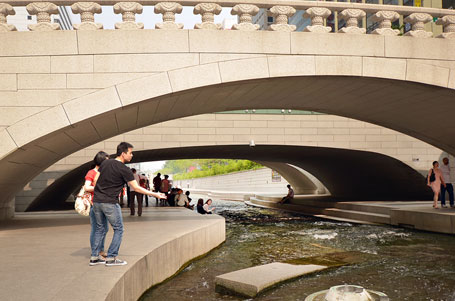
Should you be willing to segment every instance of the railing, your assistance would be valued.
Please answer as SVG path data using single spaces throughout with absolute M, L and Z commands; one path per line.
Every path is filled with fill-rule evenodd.
M 338 16 L 346 21 L 346 26 L 339 30 L 340 33 L 357 34 L 365 34 L 367 29 L 358 27 L 358 21 L 362 19 L 368 14 L 372 14 L 373 20 L 380 25 L 370 34 L 383 35 L 398 35 L 400 30 L 392 29 L 392 23 L 403 16 L 404 22 L 412 24 L 412 29 L 404 34 L 405 36 L 418 37 L 432 37 L 433 33 L 425 31 L 425 24 L 437 18 L 436 24 L 443 26 L 443 33 L 437 37 L 455 39 L 455 10 L 416 7 L 339 2 L 283 0 L 224 0 L 211 3 L 203 3 L 192 0 L 181 0 L 177 2 L 144 0 L 137 2 L 128 1 L 120 2 L 109 0 L 99 0 L 95 2 L 76 2 L 68 0 L 57 0 L 52 2 L 40 1 L 9 0 L 0 2 L 0 31 L 12 31 L 16 30 L 14 26 L 7 23 L 7 16 L 15 14 L 13 6 L 25 6 L 29 14 L 37 16 L 37 24 L 27 25 L 30 31 L 49 31 L 61 29 L 59 24 L 51 23 L 51 15 L 58 13 L 57 5 L 62 6 L 71 6 L 73 13 L 81 15 L 81 23 L 73 25 L 75 30 L 99 30 L 103 28 L 103 24 L 95 23 L 94 14 L 101 13 L 101 5 L 112 5 L 115 13 L 122 15 L 122 22 L 116 23 L 115 28 L 119 30 L 131 30 L 144 29 L 144 24 L 135 22 L 135 15 L 142 13 L 143 5 L 153 5 L 155 13 L 162 14 L 163 22 L 155 24 L 155 28 L 160 30 L 175 29 L 183 29 L 183 24 L 175 23 L 175 14 L 182 13 L 182 6 L 194 6 L 194 14 L 200 14 L 202 22 L 195 25 L 195 29 L 214 30 L 220 30 L 222 25 L 214 23 L 214 16 L 220 13 L 222 7 L 232 7 L 231 14 L 239 16 L 239 24 L 233 25 L 232 30 L 254 31 L 259 29 L 259 24 L 252 24 L 252 17 L 258 13 L 260 8 L 267 8 L 274 17 L 274 22 L 269 29 L 273 31 L 280 31 L 291 32 L 296 30 L 295 25 L 288 24 L 288 19 L 298 10 L 305 10 L 304 17 L 311 19 L 311 25 L 306 27 L 305 32 L 327 33 L 331 32 L 331 27 L 325 26 L 327 17 L 334 12 L 338 12 Z

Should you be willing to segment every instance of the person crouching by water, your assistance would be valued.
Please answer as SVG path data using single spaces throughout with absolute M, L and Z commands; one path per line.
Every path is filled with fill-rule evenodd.
M 211 214 L 211 212 L 207 212 L 204 207 L 204 202 L 202 198 L 201 198 L 199 199 L 198 200 L 197 206 L 196 209 L 197 207 L 197 212 L 201 214 Z
M 210 199 L 208 199 L 204 205 L 203 207 L 207 214 L 212 214 L 212 211 L 216 210 L 214 209 L 216 208 L 210 208 L 211 204 L 212 204 L 212 200 Z
M 446 188 L 446 185 L 443 178 L 442 173 L 439 168 L 439 164 L 436 160 L 433 163 L 433 168 L 429 170 L 427 178 L 427 185 L 432 188 L 433 192 L 434 192 L 433 203 L 433 208 L 438 209 L 438 199 L 441 188 L 441 185 Z
M 284 204 L 284 203 L 292 201 L 292 200 L 294 197 L 294 190 L 290 187 L 292 186 L 288 184 L 287 186 L 288 190 L 288 194 L 279 201 L 280 204 Z
M 177 194 L 175 198 L 177 205 L 177 206 L 182 207 L 187 207 L 188 205 L 188 199 L 186 195 L 187 194 L 183 194 L 183 190 L 182 189 L 178 189 Z
M 95 156 L 93 161 L 95 165 L 95 167 L 87 172 L 85 179 L 84 190 L 91 193 L 91 199 L 90 201 L 92 206 L 89 214 L 91 227 L 90 236 L 90 243 L 92 249 L 95 243 L 96 220 L 93 208 L 93 204 L 92 199 L 93 201 L 94 190 L 99 174 L 98 170 L 100 166 L 103 161 L 109 159 L 109 155 L 103 151 L 99 151 Z M 107 256 L 107 254 L 104 250 L 105 238 L 108 231 L 108 221 L 106 217 L 103 221 L 104 234 L 102 237 L 99 255 L 103 258 Z

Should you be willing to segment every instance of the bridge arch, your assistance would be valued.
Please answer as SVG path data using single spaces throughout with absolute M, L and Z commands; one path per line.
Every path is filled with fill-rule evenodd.
M 452 70 L 422 59 L 429 59 L 424 54 L 408 52 L 415 40 L 399 37 L 353 36 L 340 38 L 340 33 L 321 38 L 319 34 L 308 34 L 319 47 L 310 54 L 302 54 L 301 48 L 290 49 L 289 56 L 279 50 L 259 54 L 248 58 L 230 59 L 223 55 L 211 62 L 164 72 L 129 81 L 76 98 L 26 118 L 4 129 L 0 134 L 2 148 L 0 166 L 1 173 L 0 181 L 3 191 L 7 191 L 0 199 L 0 206 L 5 215 L 11 215 L 11 200 L 22 187 L 48 166 L 69 154 L 92 144 L 127 131 L 167 120 L 193 115 L 230 110 L 256 108 L 285 108 L 317 111 L 357 119 L 390 128 L 422 140 L 451 153 L 455 153 L 455 140 L 452 134 L 455 122 L 450 116 L 453 111 L 455 94 Z M 326 54 L 322 49 L 327 38 L 333 43 L 347 39 L 351 44 L 366 45 L 370 42 L 382 43 L 383 49 L 370 47 L 363 52 L 353 50 L 351 55 L 340 55 L 334 47 Z M 448 52 L 441 50 L 437 54 L 441 60 L 453 60 L 450 48 L 454 45 L 452 41 L 430 41 Z M 297 34 L 273 33 L 278 37 L 289 36 L 290 46 L 294 36 L 298 41 Z M 261 43 L 270 33 L 257 33 Z M 219 51 L 220 43 L 215 43 L 213 52 Z M 232 35 L 245 36 L 245 33 L 222 33 Z M 390 58 L 385 52 L 394 53 Z M 417 71 L 425 71 L 426 77 Z M 400 54 L 400 46 L 405 54 Z M 95 36 L 102 33 L 89 33 Z
M 310 173 L 326 187 L 330 193 L 331 197 L 338 201 L 419 200 L 431 198 L 431 192 L 426 185 L 423 177 L 415 170 L 398 160 L 385 155 L 366 151 L 361 151 L 333 148 L 302 146 L 268 145 L 260 145 L 253 147 L 245 145 L 224 145 L 220 146 L 202 146 L 145 150 L 134 152 L 133 163 L 155 160 L 192 159 L 200 158 L 237 159 L 256 160 L 272 167 L 276 167 L 285 172 L 287 181 L 294 187 L 296 194 L 311 193 L 316 193 L 317 187 L 308 177 L 295 168 L 300 168 Z M 71 203 L 65 203 L 67 197 L 81 185 L 85 174 L 90 167 L 91 161 L 73 170 L 63 176 L 43 191 L 41 195 L 29 206 L 28 210 L 55 210 L 67 207 Z M 296 167 L 286 168 L 288 163 Z M 409 190 L 403 189 L 403 187 L 413 187 Z

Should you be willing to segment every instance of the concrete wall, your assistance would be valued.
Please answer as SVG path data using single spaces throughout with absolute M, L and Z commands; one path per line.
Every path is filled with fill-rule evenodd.
M 1 33 L 0 56 L 0 153 L 0 186 L 4 193 L 0 197 L 0 219 L 13 216 L 15 203 L 11 200 L 24 186 L 51 165 L 70 154 L 117 135 L 153 124 L 199 114 L 250 108 L 262 109 L 282 107 L 292 109 L 313 110 L 367 121 L 406 133 L 450 152 L 455 153 L 452 111 L 455 83 L 455 68 L 454 41 L 450 39 L 426 39 L 372 35 L 322 34 L 311 33 L 180 30 L 171 31 L 149 30 L 99 30 L 95 31 L 13 32 Z M 216 144 L 233 144 L 232 140 L 258 135 L 258 140 L 277 143 L 282 135 L 260 131 L 248 134 L 214 133 L 203 134 L 206 140 L 187 132 L 189 138 L 183 144 L 205 144 L 215 140 Z M 298 132 L 313 125 L 299 121 L 292 136 L 300 142 L 338 143 L 329 131 L 322 140 L 304 137 L 318 133 Z M 167 134 L 162 145 L 175 143 L 176 137 Z M 283 120 L 267 121 L 267 127 L 277 127 Z M 438 123 L 429 112 L 437 108 Z M 365 137 L 361 143 L 378 142 Z M 387 142 L 399 142 L 391 138 Z
M 416 170 L 424 172 L 429 168 L 434 160 L 439 160 L 445 153 L 441 150 L 407 135 L 369 123 L 343 117 L 331 115 L 288 115 L 253 114 L 206 114 L 168 121 L 131 131 L 89 146 L 66 157 L 49 167 L 25 187 L 16 197 L 16 211 L 24 211 L 31 202 L 50 184 L 65 173 L 90 161 L 99 150 L 115 153 L 116 146 L 122 141 L 127 141 L 133 144 L 136 150 L 140 150 L 192 146 L 246 144 L 253 139 L 257 145 L 264 144 L 333 147 L 376 152 L 393 157 L 405 163 Z
M 220 191 L 261 193 L 282 193 L 286 194 L 287 190 L 286 186 L 288 183 L 285 179 L 281 177 L 280 182 L 272 182 L 272 170 L 268 168 L 262 168 L 255 170 L 238 172 L 225 175 L 185 180 L 175 180 L 173 185 L 177 185 L 185 189 L 189 188 L 194 189 Z

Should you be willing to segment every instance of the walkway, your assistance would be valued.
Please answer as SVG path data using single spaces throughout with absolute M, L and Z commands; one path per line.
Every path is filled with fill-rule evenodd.
M 273 208 L 290 211 L 298 212 L 322 218 L 343 221 L 358 223 L 369 223 L 393 225 L 434 232 L 450 234 L 455 234 L 455 208 L 442 208 L 436 209 L 432 208 L 432 201 L 409 201 L 357 202 L 347 202 L 339 201 L 329 196 L 297 195 L 291 204 L 277 204 L 282 196 L 272 195 L 258 195 L 251 197 L 245 204 L 266 208 Z
M 93 266 L 88 265 L 90 255 L 89 242 L 89 219 L 78 215 L 74 211 L 26 213 L 19 214 L 12 220 L 0 224 L 0 264 L 2 272 L 0 274 L 0 300 L 136 300 L 150 287 L 161 282 L 174 274 L 187 262 L 210 251 L 225 240 L 225 223 L 223 218 L 217 215 L 203 216 L 185 209 L 175 208 L 153 208 L 145 208 L 142 217 L 129 217 L 127 209 L 123 209 L 125 231 L 119 257 L 127 261 L 129 265 L 117 267 Z M 106 240 L 107 247 L 111 240 L 113 231 L 111 227 Z

